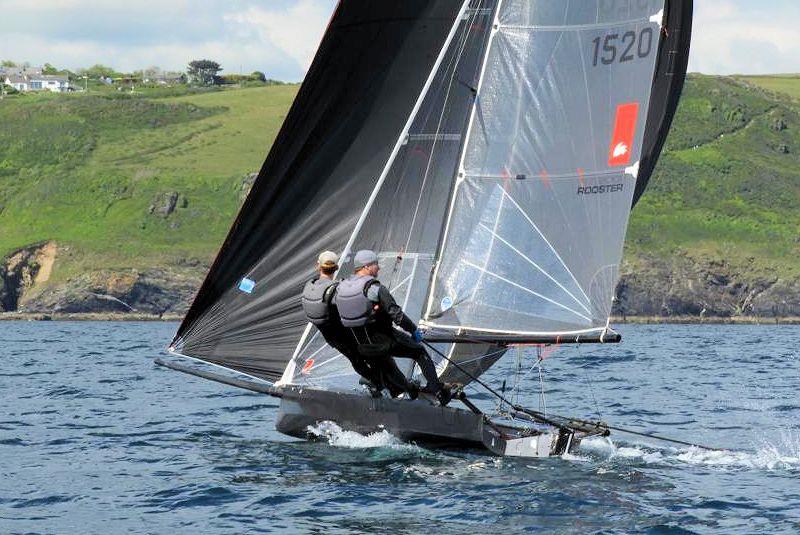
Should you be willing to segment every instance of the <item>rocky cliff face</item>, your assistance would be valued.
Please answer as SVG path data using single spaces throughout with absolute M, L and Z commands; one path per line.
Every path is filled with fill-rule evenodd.
M 739 316 L 778 317 L 800 317 L 800 280 L 788 280 L 773 276 L 758 275 L 756 270 L 732 266 L 723 260 L 697 260 L 679 254 L 667 259 L 649 257 L 642 259 L 635 271 L 629 264 L 625 266 L 617 291 L 618 300 L 613 313 L 620 316 L 689 316 L 726 318 Z
M 30 246 L 14 252 L 0 262 L 0 311 L 14 311 L 34 313 L 141 313 L 157 315 L 186 313 L 208 267 L 198 263 L 147 270 L 98 271 L 84 274 L 55 285 L 48 283 L 56 258 L 57 246 L 51 241 Z M 681 253 L 668 258 L 654 257 L 637 258 L 635 266 L 628 263 L 623 266 L 623 274 L 617 290 L 618 297 L 613 313 L 618 316 L 673 316 L 707 318 L 734 318 L 738 316 L 777 317 L 800 317 L 800 280 L 788 280 L 773 276 L 759 276 L 754 268 L 732 266 L 723 260 L 697 260 Z
M 35 286 L 48 281 L 56 258 L 57 246 L 54 242 L 43 242 L 16 250 L 0 261 L 0 312 L 11 311 L 16 311 L 28 292 Z
M 63 284 L 38 293 L 17 309 L 22 312 L 65 313 L 116 312 L 134 312 L 158 315 L 169 314 L 182 314 L 186 312 L 197 289 L 202 281 L 202 272 L 195 269 L 156 269 L 140 272 L 133 269 L 121 272 L 101 271 L 85 274 L 70 280 Z
M 183 314 L 187 310 L 207 268 L 203 265 L 195 264 L 143 271 L 132 270 L 114 271 L 103 270 L 84 274 L 53 285 L 49 279 L 56 261 L 57 245 L 51 241 L 29 246 L 15 251 L 0 261 L 0 312 L 64 313 L 133 312 L 157 315 L 170 314 Z

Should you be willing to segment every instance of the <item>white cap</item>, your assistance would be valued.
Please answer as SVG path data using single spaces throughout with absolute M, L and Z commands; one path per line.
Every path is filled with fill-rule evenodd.
M 338 266 L 338 262 L 339 258 L 335 252 L 329 251 L 324 251 L 319 255 L 318 259 L 318 263 L 320 267 L 325 267 L 329 268 Z

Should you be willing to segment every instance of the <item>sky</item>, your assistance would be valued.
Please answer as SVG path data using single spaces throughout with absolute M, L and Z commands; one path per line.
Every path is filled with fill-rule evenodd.
M 182 71 L 191 59 L 209 58 L 219 62 L 227 73 L 263 71 L 269 78 L 298 82 L 303 78 L 336 4 L 335 0 L 99 0 L 0 0 L 0 58 L 39 65 L 48 62 L 58 67 L 75 69 L 101 63 L 128 72 L 153 66 Z M 695 0 L 695 14 L 690 71 L 712 74 L 800 73 L 800 0 Z

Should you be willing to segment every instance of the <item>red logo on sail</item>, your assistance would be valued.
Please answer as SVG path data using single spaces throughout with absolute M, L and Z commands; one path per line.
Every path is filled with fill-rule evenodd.
M 305 363 L 301 371 L 301 373 L 305 375 L 309 374 L 315 363 L 314 359 L 308 359 Z
M 639 104 L 635 102 L 618 105 L 617 109 L 614 130 L 609 155 L 609 166 L 613 167 L 627 165 L 631 164 L 633 142 L 635 138 L 637 121 L 639 109 Z

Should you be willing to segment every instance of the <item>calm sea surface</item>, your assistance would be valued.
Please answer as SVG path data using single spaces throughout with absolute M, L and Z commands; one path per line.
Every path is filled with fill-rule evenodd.
M 784 326 L 622 326 L 625 339 L 621 346 L 562 348 L 548 357 L 543 368 L 548 411 L 603 418 L 613 424 L 728 448 L 714 453 L 650 442 L 616 433 L 612 442 L 598 439 L 585 443 L 576 455 L 544 460 L 500 459 L 469 452 L 428 451 L 385 434 L 363 436 L 329 429 L 331 443 L 295 441 L 275 432 L 276 400 L 161 369 L 152 363 L 177 329 L 174 323 L 0 323 L 0 533 L 110 533 L 379 532 L 470 533 L 533 531 L 589 533 L 800 533 L 800 328 Z M 524 382 L 522 397 L 531 408 L 539 407 L 540 380 L 535 370 Z M 513 382 L 514 353 L 488 375 L 492 383 Z

